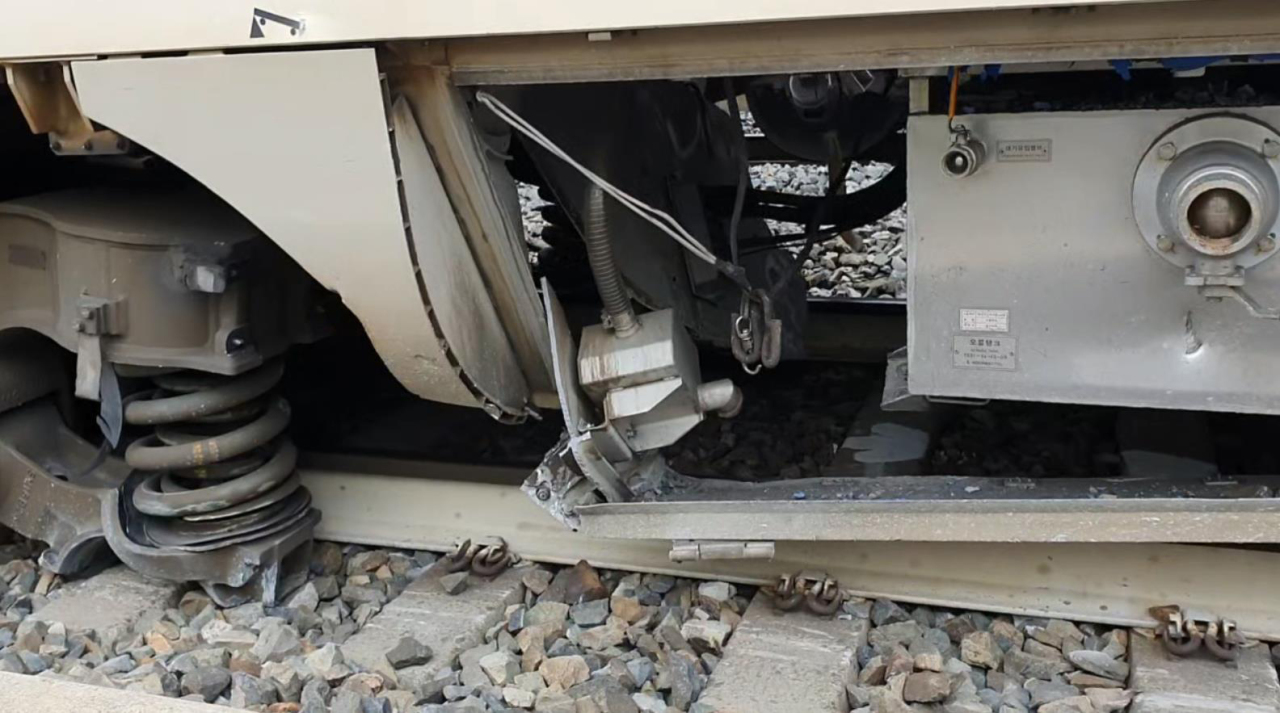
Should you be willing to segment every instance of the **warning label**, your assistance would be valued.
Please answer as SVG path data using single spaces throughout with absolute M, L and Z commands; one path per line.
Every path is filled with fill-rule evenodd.
M 1048 139 L 1032 140 L 998 141 L 996 154 L 998 162 L 1048 162 L 1052 160 L 1052 141 Z
M 960 309 L 960 330 L 968 332 L 996 332 L 1005 333 L 1009 332 L 1009 310 L 997 309 Z
M 955 367 L 962 368 L 1007 370 L 1016 370 L 1016 339 L 1008 336 L 979 336 L 961 335 L 953 337 L 953 362 Z

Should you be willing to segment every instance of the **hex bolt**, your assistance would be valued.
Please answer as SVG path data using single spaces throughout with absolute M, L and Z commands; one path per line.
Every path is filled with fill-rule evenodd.
M 539 501 L 545 502 L 551 499 L 552 494 L 549 488 L 545 486 L 539 486 L 536 491 L 536 496 Z
M 1157 239 L 1157 247 L 1162 252 L 1172 252 L 1175 246 L 1172 240 L 1164 236 L 1159 236 Z
M 1256 245 L 1256 249 L 1258 253 L 1267 253 L 1272 251 L 1275 249 L 1276 245 L 1275 239 L 1271 237 L 1264 237 L 1259 239 Z
M 1262 147 L 1262 155 L 1269 159 L 1274 159 L 1280 157 L 1280 143 L 1268 138 L 1264 140 Z
M 1172 160 L 1177 156 L 1178 150 L 1175 144 L 1171 142 L 1167 142 L 1158 146 L 1157 153 L 1158 157 L 1162 160 Z

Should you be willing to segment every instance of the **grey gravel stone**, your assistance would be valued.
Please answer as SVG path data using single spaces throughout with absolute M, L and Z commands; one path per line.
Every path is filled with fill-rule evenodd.
M 314 675 L 329 683 L 342 679 L 351 673 L 350 669 L 345 663 L 343 655 L 338 646 L 332 643 L 328 643 L 309 654 L 305 658 L 305 664 Z
M 948 676 L 939 672 L 918 672 L 907 675 L 903 690 L 903 699 L 908 702 L 925 703 L 939 702 L 945 699 L 951 692 L 951 681 Z
M 386 657 L 391 666 L 396 669 L 425 664 L 433 657 L 433 650 L 426 644 L 411 636 L 403 636 L 394 647 L 387 652 Z
M 521 673 L 520 660 L 508 651 L 495 651 L 480 658 L 478 664 L 495 686 L 504 686 L 513 682 L 516 675 Z
M 610 600 L 600 599 L 577 604 L 570 608 L 569 615 L 574 623 L 583 627 L 597 626 L 603 624 L 607 619 L 610 613 Z
M 321 679 L 312 679 L 303 686 L 300 696 L 301 709 L 299 713 L 327 713 L 330 694 L 330 686 Z
M 231 692 L 229 698 L 231 706 L 241 708 L 266 705 L 276 702 L 278 698 L 277 690 L 274 684 L 245 673 L 237 672 L 231 675 Z
M 997 669 L 1005 658 L 994 637 L 989 632 L 981 631 L 975 631 L 964 635 L 960 643 L 960 650 L 961 658 L 965 663 L 991 670 Z
M 225 669 L 210 667 L 200 667 L 182 676 L 181 689 L 184 694 L 191 694 L 198 695 L 206 702 L 212 703 L 228 688 L 232 679 L 231 673 Z
M 1100 651 L 1078 650 L 1071 653 L 1068 657 L 1071 663 L 1083 670 L 1093 674 L 1120 681 L 1127 679 L 1129 672 L 1129 664 L 1113 659 L 1105 653 Z
M 1018 650 L 1011 650 L 1004 656 L 1004 670 L 1024 678 L 1035 678 L 1049 680 L 1055 675 L 1069 672 L 1074 669 L 1071 664 L 1060 660 L 1048 659 L 1037 657 Z
M 896 603 L 886 599 L 876 599 L 871 608 L 870 617 L 873 624 L 877 627 L 881 627 L 887 624 L 906 622 L 911 620 L 910 615 Z
M 362 713 L 361 709 L 362 697 L 359 693 L 349 690 L 338 690 L 333 695 L 329 705 L 330 713 Z
M 1027 682 L 1025 688 L 1030 694 L 1030 702 L 1032 706 L 1040 706 L 1046 703 L 1066 698 L 1076 697 L 1082 695 L 1081 690 L 1072 685 L 1048 681 L 1031 680 Z
M 1078 697 L 1065 698 L 1043 705 L 1038 709 L 1039 713 L 1097 713 L 1091 702 L 1086 696 L 1076 696 Z
M 114 674 L 124 673 L 133 669 L 136 665 L 134 659 L 129 654 L 122 654 L 109 659 L 97 668 L 101 672 L 109 675 Z M 193 665 L 191 669 L 197 667 Z
M 288 657 L 301 653 L 302 649 L 300 638 L 294 629 L 283 623 L 264 626 L 251 651 L 258 660 L 263 662 L 272 661 L 280 661 Z
M 464 571 L 444 575 L 440 580 L 440 585 L 447 594 L 456 595 L 465 590 L 467 583 L 468 573 Z

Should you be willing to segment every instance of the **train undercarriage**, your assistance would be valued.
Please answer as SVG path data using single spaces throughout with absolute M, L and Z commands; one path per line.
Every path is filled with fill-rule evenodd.
M 0 107 L 0 151 L 8 164 L 0 189 L 0 523 L 50 544 L 43 566 L 71 574 L 107 552 L 149 575 L 200 581 L 218 602 L 273 601 L 296 583 L 324 508 L 316 509 L 301 462 L 332 453 L 392 455 L 410 463 L 440 461 L 439 449 L 523 470 L 523 493 L 559 525 L 594 537 L 673 541 L 672 557 L 769 557 L 778 541 L 847 541 L 1280 543 L 1280 455 L 1267 436 L 1280 410 L 1267 359 L 1280 345 L 1280 263 L 1273 260 L 1280 209 L 1280 11 L 1239 0 L 1210 23 L 1200 2 L 1150 21 L 1164 4 L 958 14 L 947 30 L 930 14 L 911 35 L 900 15 L 776 26 L 537 35 L 521 46 L 499 36 L 429 44 L 392 40 L 261 50 L 28 59 L 8 62 Z M 826 186 L 799 193 L 752 180 L 764 162 L 824 169 Z M 865 263 L 867 227 L 893 220 L 893 252 L 876 255 L 877 296 L 849 287 Z M 541 196 L 539 239 L 526 243 L 519 192 Z M 811 290 L 815 264 L 835 289 Z M 854 31 L 867 46 L 841 49 Z

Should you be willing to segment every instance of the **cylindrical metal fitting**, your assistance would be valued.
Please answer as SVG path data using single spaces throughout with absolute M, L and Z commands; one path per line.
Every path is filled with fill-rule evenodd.
M 942 164 L 945 174 L 955 178 L 962 178 L 970 176 L 977 172 L 985 158 L 985 147 L 981 142 L 970 137 L 966 134 L 961 134 L 952 144 L 944 154 Z
M 713 412 L 723 418 L 732 418 L 740 412 L 743 404 L 743 393 L 729 378 L 701 384 L 697 389 L 698 407 L 702 413 Z
M 590 266 L 604 308 L 616 336 L 625 337 L 635 333 L 640 327 L 629 294 L 616 265 L 609 233 L 603 191 L 598 185 L 591 184 L 588 189 L 584 211 L 584 238 Z

